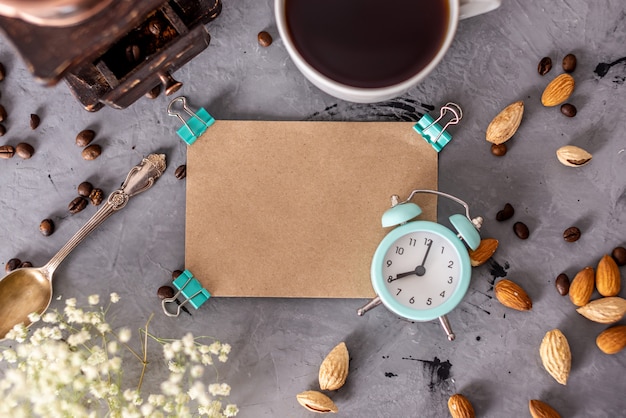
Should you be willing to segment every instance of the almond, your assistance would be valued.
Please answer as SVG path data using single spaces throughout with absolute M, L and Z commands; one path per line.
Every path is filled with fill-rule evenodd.
M 571 351 L 567 340 L 563 333 L 557 328 L 546 333 L 540 346 L 540 355 L 544 368 L 559 384 L 566 385 L 571 368 Z
M 596 340 L 597 347 L 606 354 L 615 354 L 617 353 L 626 347 L 626 325 L 619 325 L 608 328 L 599 334 Z
M 568 74 L 561 74 L 551 81 L 546 87 L 542 95 L 541 100 L 542 104 L 547 107 L 550 107 L 558 105 L 566 101 L 574 90 L 575 82 L 572 76 Z
M 532 302 L 527 294 L 518 284 L 506 279 L 502 279 L 494 287 L 496 299 L 505 306 L 516 310 L 523 311 L 531 310 L 532 306 Z
M 511 104 L 501 111 L 491 122 L 487 128 L 486 133 L 486 140 L 494 144 L 502 144 L 511 138 L 517 130 L 521 122 L 524 110 L 524 101 L 518 101 Z
M 532 418 L 561 418 L 560 414 L 548 404 L 539 400 L 529 400 L 529 408 Z
M 320 367 L 319 374 L 319 382 L 321 390 L 336 390 L 343 386 L 348 375 L 349 363 L 349 354 L 345 343 L 342 342 L 333 348 L 323 361 Z
M 579 147 L 571 145 L 567 145 L 559 148 L 556 152 L 557 158 L 563 165 L 571 167 L 580 167 L 585 165 L 591 161 L 592 157 L 590 153 L 583 149 Z
M 606 297 L 592 301 L 577 309 L 577 312 L 592 321 L 605 324 L 617 322 L 626 314 L 626 299 L 615 296 L 613 297 Z
M 588 266 L 578 272 L 571 282 L 569 290 L 569 297 L 573 304 L 577 306 L 583 306 L 589 302 L 595 287 L 595 278 L 594 269 Z
M 464 395 L 460 394 L 454 394 L 449 398 L 448 402 L 448 406 L 450 414 L 453 418 L 474 418 L 475 416 L 474 408 L 469 401 Z
M 609 255 L 604 255 L 598 264 L 596 271 L 596 286 L 599 293 L 603 296 L 615 296 L 619 294 L 621 286 L 621 280 L 619 268 L 613 258 Z
M 474 267 L 480 266 L 490 259 L 497 249 L 499 244 L 498 240 L 491 238 L 481 239 L 479 246 L 474 250 L 470 250 L 469 253 L 471 264 Z
M 305 391 L 296 395 L 296 399 L 303 407 L 312 412 L 321 413 L 327 413 L 331 412 L 334 413 L 338 412 L 338 408 L 330 398 L 324 394 L 320 392 L 316 391 Z

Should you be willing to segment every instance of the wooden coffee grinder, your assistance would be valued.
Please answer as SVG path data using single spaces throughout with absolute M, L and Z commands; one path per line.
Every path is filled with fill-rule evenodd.
M 44 85 L 52 86 L 63 79 L 87 111 L 97 111 L 105 104 L 115 108 L 125 108 L 149 92 L 153 98 L 162 88 L 168 96 L 183 86 L 170 75 L 210 45 L 210 35 L 205 25 L 217 17 L 221 11 L 221 0 L 0 0 L 0 29 L 13 44 L 35 78 Z

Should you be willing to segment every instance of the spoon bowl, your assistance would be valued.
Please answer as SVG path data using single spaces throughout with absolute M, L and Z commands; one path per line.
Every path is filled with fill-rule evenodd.
M 28 316 L 32 313 L 36 313 L 41 314 L 47 310 L 52 298 L 52 289 L 51 276 L 49 276 L 47 270 L 43 268 L 37 268 L 30 267 L 16 269 L 0 280 L 0 336 L 5 336 L 16 324 L 23 323 L 27 326 L 31 325 Z
M 48 308 L 53 297 L 52 279 L 55 269 L 79 243 L 114 212 L 123 208 L 131 197 L 150 188 L 166 169 L 165 154 L 150 154 L 138 165 L 131 169 L 120 189 L 113 192 L 102 206 L 74 235 L 45 266 L 38 268 L 29 267 L 16 269 L 0 280 L 0 340 L 5 339 L 8 332 L 15 326 L 21 323 L 27 327 L 31 325 L 29 314 L 36 313 L 42 315 Z

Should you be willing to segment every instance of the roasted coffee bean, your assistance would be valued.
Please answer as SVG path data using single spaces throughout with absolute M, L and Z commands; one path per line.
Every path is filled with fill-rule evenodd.
M 126 49 L 126 57 L 128 62 L 132 63 L 136 63 L 140 61 L 141 59 L 141 51 L 138 45 L 134 44 L 133 45 L 129 45 Z
M 55 227 L 54 222 L 50 219 L 43 219 L 45 220 L 41 221 L 40 226 L 39 228 L 41 233 L 45 236 L 49 236 L 54 233 Z
M 15 150 L 13 146 L 9 145 L 2 145 L 4 146 L 0 146 L 0 158 L 7 159 L 11 158 L 15 155 Z
M 180 166 L 176 168 L 175 173 L 174 173 L 176 178 L 180 180 L 185 178 L 186 176 L 186 165 L 180 165 Z
M 612 252 L 612 256 L 618 265 L 618 266 L 622 266 L 626 265 L 626 248 L 622 247 L 615 247 Z
M 551 70 L 552 66 L 552 61 L 550 57 L 545 57 L 540 60 L 540 61 L 538 65 L 538 73 L 542 76 L 546 74 Z
M 491 147 L 491 153 L 496 156 L 503 156 L 507 153 L 507 148 L 506 144 L 502 143 L 503 144 L 492 144 Z
M 78 195 L 85 197 L 89 197 L 90 193 L 92 192 L 93 188 L 92 184 L 89 182 L 85 181 L 85 182 L 80 183 L 77 188 Z
M 18 268 L 21 264 L 22 263 L 20 259 L 16 258 L 11 258 L 5 265 L 5 269 L 6 273 L 8 273 Z
M 3 64 L 1 62 L 0 64 L 0 81 L 3 81 L 5 78 L 6 74 L 6 70 Z
M 0 124 L 0 136 L 4 136 L 6 133 L 6 129 L 4 125 Z
M 33 147 L 29 144 L 25 143 L 19 143 L 15 148 L 15 153 L 23 159 L 30 159 L 33 155 L 35 151 Z
M 514 213 L 515 212 L 513 207 L 510 203 L 506 203 L 503 209 L 498 212 L 496 216 L 496 220 L 499 221 L 504 221 L 509 219 L 513 217 Z
M 24 263 L 23 261 L 19 267 L 20 268 L 26 268 L 33 267 L 33 265 L 32 263 L 28 261 L 24 261 Z
M 4 122 L 6 119 L 8 115 L 7 114 L 6 108 L 2 105 L 0 103 L 0 122 Z
M 574 226 L 567 228 L 563 233 L 563 237 L 565 241 L 570 242 L 574 242 L 581 238 L 581 233 L 580 229 Z
M 84 147 L 85 147 L 90 144 L 93 139 L 94 139 L 96 134 L 93 130 L 87 129 L 78 133 L 75 140 L 77 146 Z
M 529 236 L 529 230 L 527 226 L 522 222 L 516 222 L 513 226 L 514 233 L 515 233 L 517 237 L 524 240 L 528 238 Z
M 555 286 L 560 295 L 563 296 L 567 295 L 569 291 L 570 284 L 570 280 L 568 276 L 564 273 L 560 273 L 557 277 L 555 281 Z
M 100 156 L 101 154 L 101 149 L 100 145 L 96 144 L 92 144 L 83 149 L 82 154 L 83 159 L 88 160 L 94 160 Z
M 36 114 L 31 114 L 30 117 L 30 128 L 33 130 L 37 129 L 37 128 L 40 124 L 40 117 Z
M 174 270 L 172 273 L 172 280 L 176 280 L 183 272 L 184 271 L 178 270 Z
M 148 24 L 148 28 L 150 32 L 151 33 L 156 36 L 157 36 L 161 33 L 162 29 L 162 27 L 161 22 L 155 19 L 156 20 L 151 20 Z
M 560 109 L 562 114 L 568 117 L 572 117 L 576 116 L 577 112 L 577 110 L 575 106 L 569 103 L 564 103 L 566 104 L 561 105 Z
M 562 67 L 563 65 L 563 70 L 568 73 L 572 73 L 576 68 L 577 63 L 577 59 L 575 55 L 573 54 L 568 54 L 563 58 Z
M 99 206 L 102 202 L 104 197 L 104 194 L 102 190 L 98 188 L 94 188 L 89 194 L 89 198 L 91 202 L 91 204 L 95 206 Z
M 87 201 L 84 197 L 80 196 L 79 196 L 72 200 L 68 206 L 68 209 L 71 214 L 75 214 L 83 210 L 87 205 Z
M 268 32 L 264 31 L 260 31 L 262 32 L 259 32 L 257 38 L 258 38 L 258 42 L 262 47 L 266 47 L 270 46 L 273 40 L 271 36 Z
M 161 299 L 172 298 L 175 294 L 175 293 L 174 289 L 170 286 L 161 286 L 157 291 L 157 296 Z
M 156 86 L 147 93 L 146 92 L 146 97 L 148 97 L 150 99 L 155 99 L 160 95 L 161 91 L 161 86 L 160 84 Z

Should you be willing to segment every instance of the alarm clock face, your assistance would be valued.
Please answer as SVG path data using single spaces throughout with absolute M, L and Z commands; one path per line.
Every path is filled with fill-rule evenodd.
M 372 267 L 372 277 L 375 289 L 384 304 L 393 311 L 406 318 L 418 320 L 430 320 L 446 314 L 458 304 L 468 288 L 470 275 L 469 259 L 466 249 L 457 236 L 444 226 L 429 221 L 415 221 L 398 227 L 385 237 L 375 255 Z

